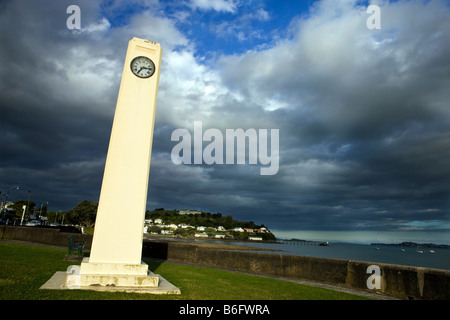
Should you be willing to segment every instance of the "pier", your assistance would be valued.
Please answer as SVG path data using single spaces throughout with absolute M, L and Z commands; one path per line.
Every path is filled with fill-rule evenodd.
M 281 244 L 296 245 L 316 246 L 330 246 L 330 243 L 328 242 L 311 241 L 299 240 L 278 240 L 280 241 L 276 241 Z

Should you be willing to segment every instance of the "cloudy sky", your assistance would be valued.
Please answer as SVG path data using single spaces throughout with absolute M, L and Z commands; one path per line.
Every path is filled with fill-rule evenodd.
M 109 139 L 128 41 L 134 36 L 162 44 L 163 51 L 150 177 L 147 209 L 198 209 L 264 224 L 278 236 L 308 239 L 358 241 L 427 241 L 450 244 L 450 3 L 446 0 L 377 1 L 381 11 L 381 30 L 368 30 L 366 23 L 368 2 L 351 0 L 284 1 L 274 0 L 102 0 L 77 1 L 31 0 L 5 0 L 0 3 L 0 187 L 3 195 L 13 186 L 20 185 L 20 190 L 10 189 L 9 200 L 27 199 L 29 189 L 35 203 L 49 202 L 49 210 L 69 210 L 84 199 L 98 202 Z M 194 122 L 201 122 L 204 130 L 213 128 L 225 134 L 227 129 L 279 129 L 279 169 L 276 175 L 260 175 L 261 164 L 175 165 L 170 154 L 177 143 L 170 139 L 175 129 L 186 129 L 193 134 Z M 71 15 L 66 12 L 69 5 L 79 5 L 81 12 L 81 30 L 68 30 L 66 22 Z

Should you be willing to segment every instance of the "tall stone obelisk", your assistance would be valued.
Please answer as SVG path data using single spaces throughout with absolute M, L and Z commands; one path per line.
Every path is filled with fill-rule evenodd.
M 81 286 L 97 285 L 104 286 L 158 286 L 158 278 L 148 276 L 148 266 L 141 261 L 145 215 L 154 124 L 162 54 L 162 50 L 159 44 L 145 40 L 134 38 L 129 41 L 116 108 L 105 167 L 90 256 L 84 259 L 80 267 Z

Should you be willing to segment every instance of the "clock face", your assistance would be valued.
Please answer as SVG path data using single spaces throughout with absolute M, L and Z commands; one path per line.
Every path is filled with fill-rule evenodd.
M 131 70 L 137 77 L 142 78 L 148 78 L 150 77 L 154 74 L 155 70 L 155 66 L 152 60 L 146 57 L 142 56 L 138 56 L 132 60 L 130 65 L 131 69 Z

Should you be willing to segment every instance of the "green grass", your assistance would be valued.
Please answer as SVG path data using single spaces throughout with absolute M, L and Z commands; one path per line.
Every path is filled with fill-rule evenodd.
M 33 300 L 44 300 L 48 299 L 59 300 L 112 300 L 156 300 L 160 299 L 207 300 L 350 300 L 363 299 L 362 297 L 320 288 L 306 286 L 294 283 L 267 278 L 236 273 L 207 268 L 181 265 L 165 262 L 146 261 L 153 272 L 162 276 L 181 290 L 181 295 L 155 295 L 151 294 L 98 292 L 86 290 L 46 290 L 38 289 L 57 271 L 66 271 L 67 267 L 76 263 L 63 260 L 67 250 L 55 248 L 0 242 L 0 299 L 18 300 L 22 299 Z

